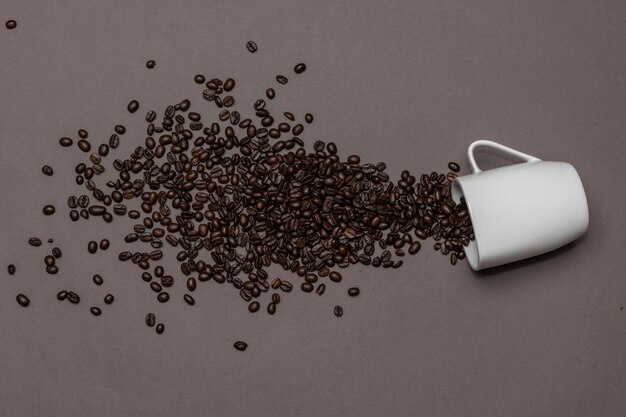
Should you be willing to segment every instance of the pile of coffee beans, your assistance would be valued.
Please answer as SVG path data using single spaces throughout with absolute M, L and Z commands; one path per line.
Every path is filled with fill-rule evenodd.
M 405 170 L 396 182 L 390 179 L 385 162 L 364 162 L 359 155 L 342 156 L 336 143 L 317 140 L 306 147 L 302 135 L 315 118 L 309 112 L 300 118 L 290 111 L 279 112 L 271 102 L 288 82 L 286 75 L 276 75 L 276 84 L 266 89 L 265 98 L 259 98 L 249 106 L 240 106 L 233 93 L 237 84 L 233 78 L 210 78 L 198 73 L 192 80 L 203 87 L 198 97 L 216 107 L 207 116 L 192 110 L 192 99 L 185 99 L 167 106 L 161 114 L 149 109 L 145 116 L 147 125 L 143 139 L 127 139 L 128 146 L 135 149 L 125 158 L 112 160 L 112 172 L 104 166 L 109 148 L 117 148 L 127 128 L 118 124 L 109 140 L 74 168 L 77 185 L 84 185 L 91 195 L 68 196 L 69 220 L 101 219 L 110 224 L 116 216 L 126 216 L 137 221 L 132 230 L 118 237 L 120 243 L 143 242 L 151 247 L 148 251 L 121 250 L 118 259 L 138 266 L 142 279 L 160 304 L 169 302 L 171 289 L 182 287 L 182 300 L 191 307 L 197 303 L 192 295 L 200 282 L 232 286 L 251 313 L 259 312 L 264 293 L 271 293 L 266 312 L 275 315 L 282 297 L 298 284 L 303 292 L 320 295 L 344 277 L 339 271 L 357 263 L 377 268 L 401 268 L 404 256 L 418 254 L 425 239 L 434 239 L 434 249 L 447 256 L 452 265 L 465 258 L 464 248 L 474 237 L 467 206 L 452 201 L 450 187 L 460 167 L 451 161 L 448 173 L 431 172 L 415 176 Z M 178 271 L 166 273 L 173 262 L 162 263 L 165 245 L 173 249 Z M 90 254 L 109 248 L 108 240 L 85 242 Z M 80 130 L 79 148 L 87 153 L 91 150 L 86 131 Z M 265 268 L 279 264 L 286 276 L 270 277 Z M 293 66 L 294 82 L 307 71 L 304 62 Z M 79 303 L 78 294 L 62 291 L 56 297 Z M 126 106 L 129 113 L 136 113 L 141 105 L 135 98 Z M 156 317 L 151 312 L 144 318 L 149 328 L 156 325 Z M 58 143 L 69 148 L 75 140 L 63 136 Z M 361 289 L 351 286 L 346 293 L 355 298 Z M 252 40 L 245 45 L 250 52 L 257 52 L 257 46 Z M 244 351 L 247 343 L 238 340 L 233 347 Z M 334 315 L 341 318 L 344 308 L 335 305 Z M 97 306 L 89 309 L 95 317 L 103 313 Z M 100 286 L 104 279 L 96 273 L 92 280 Z M 45 265 L 53 268 L 56 256 L 50 256 Z M 44 214 L 54 214 L 54 207 L 45 206 Z M 156 331 L 163 334 L 164 324 L 158 323 Z M 28 242 L 38 247 L 42 241 L 32 239 Z M 108 293 L 105 303 L 112 304 L 113 296 Z M 17 302 L 28 306 L 22 294 Z M 147 68 L 154 68 L 154 61 L 148 61 Z M 43 167 L 47 176 L 53 170 Z

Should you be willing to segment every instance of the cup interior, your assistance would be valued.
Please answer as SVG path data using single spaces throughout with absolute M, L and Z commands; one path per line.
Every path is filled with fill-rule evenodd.
M 464 249 L 467 261 L 474 270 L 478 270 L 480 261 L 479 251 L 477 241 L 478 243 L 478 237 L 470 202 L 466 199 L 465 203 L 474 228 L 473 230 L 475 239 L 470 241 L 468 245 Z M 452 184 L 451 194 L 454 201 L 458 204 L 461 202 L 461 199 L 464 195 L 462 185 L 456 178 Z

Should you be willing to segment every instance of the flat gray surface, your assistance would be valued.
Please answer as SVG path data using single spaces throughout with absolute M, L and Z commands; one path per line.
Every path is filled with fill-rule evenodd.
M 76 1 L 0 1 L 0 196 L 0 416 L 560 416 L 626 416 L 626 297 L 623 195 L 626 105 L 626 4 L 622 1 L 482 1 L 290 2 Z M 343 283 L 331 286 L 323 297 L 295 292 L 284 298 L 276 316 L 249 314 L 234 290 L 210 282 L 199 287 L 194 308 L 182 303 L 183 285 L 173 287 L 173 300 L 161 306 L 139 278 L 139 269 L 116 260 L 132 220 L 68 222 L 66 196 L 84 191 L 73 183 L 73 166 L 86 158 L 77 148 L 61 149 L 57 138 L 86 128 L 94 145 L 107 139 L 116 123 L 125 123 L 129 130 L 108 160 L 127 154 L 144 139 L 144 113 L 189 96 L 201 113 L 216 115 L 215 107 L 203 101 L 192 79 L 196 73 L 237 79 L 236 97 L 245 112 L 281 72 L 292 79 L 281 88 L 274 107 L 315 114 L 315 123 L 301 136 L 310 146 L 315 139 L 335 139 L 343 156 L 358 152 L 366 161 L 386 161 L 394 179 L 405 168 L 417 173 L 445 169 L 448 160 L 460 160 L 466 173 L 465 149 L 474 138 L 492 139 L 547 160 L 571 161 L 582 177 L 590 204 L 591 226 L 587 236 L 554 254 L 479 274 L 463 264 L 454 267 L 427 246 L 397 271 L 358 267 L 346 271 Z M 64 252 L 57 277 L 43 273 L 43 258 L 51 246 L 29 247 L 25 241 L 29 236 L 52 237 Z M 58 302 L 53 295 L 62 288 L 76 289 L 84 300 L 77 306 Z M 88 256 L 87 240 L 107 236 L 113 243 L 108 251 Z M 98 319 L 87 312 L 110 291 L 117 299 Z M 142 320 L 149 310 L 166 324 L 166 333 L 158 337 Z M 40 208 L 49 201 L 58 207 L 57 215 L 45 219 Z M 14 300 L 18 292 L 28 293 L 32 305 L 24 310 Z M 133 116 L 124 109 L 131 98 L 141 100 L 141 110 Z M 296 78 L 290 69 L 299 61 L 307 62 L 308 72 Z M 345 288 L 360 285 L 363 294 L 349 300 Z M 95 272 L 105 276 L 105 285 L 97 288 L 89 279 Z M 249 342 L 244 354 L 231 348 L 237 338 Z M 50 179 L 39 172 L 45 162 L 57 170 Z M 252 56 L 243 45 L 253 38 L 260 50 Z M 331 310 L 336 303 L 344 306 L 345 316 L 337 320 Z M 17 19 L 17 30 L 4 30 L 4 20 Z M 5 265 L 15 262 L 19 273 L 8 277 Z M 482 157 L 487 167 L 503 163 L 494 158 Z M 146 70 L 145 60 L 156 59 L 156 70 Z

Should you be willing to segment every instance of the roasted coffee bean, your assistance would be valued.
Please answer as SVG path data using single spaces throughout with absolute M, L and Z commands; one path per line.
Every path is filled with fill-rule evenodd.
M 102 250 L 106 250 L 108 249 L 110 245 L 110 241 L 107 239 L 103 239 L 100 241 L 99 248 Z
M 420 242 L 419 241 L 415 241 L 410 245 L 408 250 L 409 254 L 413 255 L 417 253 L 420 250 L 421 246 Z
M 44 263 L 48 266 L 54 266 L 56 261 L 55 257 L 51 255 L 47 255 L 44 259 Z
M 44 165 L 42 168 L 42 173 L 48 176 L 52 176 L 53 174 L 53 168 L 48 165 Z
M 277 293 L 273 293 L 271 299 L 272 299 L 272 303 L 277 304 L 281 303 L 280 302 L 280 295 Z
M 5 27 L 9 30 L 15 29 L 17 26 L 17 22 L 14 20 L 7 20 L 5 24 Z
M 222 102 L 225 108 L 226 107 L 232 107 L 230 106 L 234 105 L 235 101 L 233 97 L 229 95 L 229 96 L 224 97 Z
M 131 113 L 135 113 L 139 108 L 139 102 L 136 100 L 131 100 L 128 105 L 127 108 L 127 110 Z
M 343 314 L 343 308 L 340 306 L 338 305 L 334 307 L 334 315 L 337 317 L 341 317 Z
M 90 308 L 90 312 L 95 316 L 100 316 L 102 313 L 101 309 L 95 306 Z
M 272 302 L 268 304 L 267 309 L 268 314 L 272 315 L 275 314 L 276 310 L 276 304 Z
M 62 256 L 62 252 L 61 252 L 60 248 L 56 247 L 54 247 L 51 252 L 53 257 L 58 259 L 59 258 Z
M 51 215 L 55 213 L 55 207 L 52 205 L 48 205 L 44 206 L 42 211 L 44 215 Z
M 16 268 L 14 264 L 9 264 L 7 268 L 9 275 L 11 275 L 15 274 L 16 270 Z
M 348 292 L 349 296 L 354 297 L 359 295 L 360 291 L 358 287 L 352 287 L 348 289 Z
M 88 132 L 84 129 L 79 129 L 78 131 L 78 135 L 79 137 L 84 139 L 88 137 Z
M 157 63 L 153 60 L 149 60 L 146 62 L 146 66 L 148 69 L 152 69 L 155 68 L 156 64 Z
M 116 125 L 114 128 L 115 132 L 120 135 L 121 135 L 125 134 L 126 130 L 125 126 L 121 125 Z
M 270 88 L 266 90 L 266 95 L 268 99 L 274 99 L 275 97 L 275 90 L 271 88 Z
M 193 306 L 195 303 L 195 299 L 189 294 L 185 294 L 183 298 L 184 298 L 184 300 L 188 305 Z
M 314 119 L 312 114 L 310 113 L 306 113 L 305 117 L 305 121 L 309 124 L 313 122 L 313 118 Z
M 71 220 L 74 221 L 78 221 L 79 219 L 79 212 L 76 210 L 71 210 L 69 214 Z
M 282 75 L 277 75 L 276 78 L 277 82 L 282 85 L 287 84 L 288 81 L 287 77 L 286 77 Z
M 86 195 L 80 195 L 78 199 L 78 206 L 82 208 L 86 208 L 89 204 L 89 197 Z M 95 211 L 98 209 L 94 208 L 92 214 L 96 215 Z M 101 207 L 102 211 L 104 211 L 104 207 Z
M 28 307 L 30 303 L 30 302 L 29 298 L 25 295 L 20 293 L 16 297 L 16 299 L 19 305 L 23 307 Z
M 195 278 L 191 277 L 190 276 L 187 280 L 186 285 L 188 290 L 191 292 L 195 291 L 197 285 L 196 282 Z
M 459 164 L 454 162 L 450 162 L 448 165 L 448 167 L 452 172 L 456 172 L 455 173 L 460 171 L 460 166 Z
M 150 288 L 154 291 L 158 293 L 159 293 L 162 291 L 162 287 L 159 283 L 155 282 L 151 282 L 150 284 Z
M 155 321 L 156 319 L 154 314 L 152 313 L 148 313 L 145 318 L 145 321 L 148 327 L 152 327 L 155 325 Z
M 236 341 L 234 344 L 234 348 L 237 350 L 241 351 L 245 351 L 248 345 L 245 342 L 241 341 Z
M 93 282 L 97 285 L 102 285 L 104 281 L 102 277 L 98 274 L 94 274 L 92 280 L 93 278 Z
M 156 112 L 153 110 L 151 110 L 146 114 L 145 119 L 146 121 L 150 123 L 154 121 L 156 118 Z
M 280 289 L 285 292 L 291 292 L 292 288 L 292 284 L 288 281 L 284 280 L 283 279 L 280 285 Z
M 64 290 L 60 291 L 59 291 L 56 296 L 59 301 L 63 301 L 67 298 L 68 294 L 68 292 Z
M 329 279 L 334 282 L 341 282 L 342 278 L 342 276 L 339 272 L 333 271 L 329 273 Z
M 58 267 L 55 265 L 47 265 L 45 269 L 47 273 L 51 274 L 53 275 L 58 273 Z
M 260 308 L 260 303 L 256 301 L 252 301 L 248 306 L 248 310 L 252 313 L 253 313 L 257 312 Z
M 112 134 L 109 139 L 109 143 L 108 141 L 109 147 L 114 149 L 118 147 L 120 139 L 118 135 L 119 134 Z
M 303 73 L 306 69 L 306 65 L 303 63 L 299 63 L 294 67 L 294 71 L 296 74 L 300 74 Z
M 325 291 L 326 287 L 326 285 L 322 283 L 323 284 L 318 285 L 315 292 L 319 295 L 321 296 Z
M 157 295 L 157 300 L 162 303 L 164 303 L 168 301 L 169 299 L 169 294 L 166 292 L 162 292 Z
M 160 323 L 156 325 L 156 332 L 157 334 L 161 334 L 164 333 L 165 328 L 164 324 Z
M 28 241 L 29 244 L 36 247 L 41 246 L 42 242 L 39 238 L 35 237 L 31 237 Z
M 111 294 L 107 294 L 104 298 L 104 303 L 108 305 L 112 304 L 114 301 L 114 296 Z
M 254 41 L 251 40 L 246 43 L 246 47 L 250 53 L 254 53 L 258 50 L 258 46 L 257 45 Z
M 67 293 L 67 300 L 74 304 L 78 304 L 80 301 L 80 297 L 75 292 L 71 291 L 70 291 L 68 292 Z
M 306 282 L 305 282 L 301 284 L 301 290 L 308 293 L 312 292 L 314 288 L 313 284 Z
M 73 141 L 71 138 L 65 137 L 63 137 L 59 139 L 59 141 L 60 145 L 64 147 L 68 147 L 73 145 Z
M 160 277 L 161 285 L 163 285 L 163 287 L 168 287 L 172 286 L 174 282 L 173 277 L 168 275 L 163 275 L 165 276 Z

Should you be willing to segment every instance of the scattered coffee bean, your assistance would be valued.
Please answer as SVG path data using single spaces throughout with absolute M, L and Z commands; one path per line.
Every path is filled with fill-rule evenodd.
M 43 211 L 42 209 L 44 215 L 53 215 L 55 212 L 55 207 L 52 205 L 47 205 L 43 207 Z
M 131 100 L 128 105 L 127 108 L 127 110 L 131 113 L 135 113 L 139 108 L 139 102 L 136 100 Z
M 102 250 L 106 250 L 108 249 L 110 245 L 110 241 L 107 239 L 102 239 L 99 244 L 99 248 Z
M 62 301 L 66 299 L 68 295 L 68 292 L 64 290 L 60 291 L 59 291 L 56 296 L 59 301 Z
M 235 85 L 235 80 L 231 79 L 233 78 L 229 78 L 224 82 L 223 89 L 224 91 L 228 92 L 232 91 Z
M 157 296 L 158 301 L 162 303 L 164 303 L 168 301 L 169 299 L 169 294 L 166 292 L 160 292 Z
M 198 84 L 203 84 L 205 81 L 205 77 L 203 75 L 199 74 L 197 74 L 196 76 L 195 74 L 194 81 Z
M 89 241 L 91 242 L 88 242 L 88 247 L 87 245 L 88 251 L 89 253 L 94 254 L 97 252 L 98 246 L 97 242 L 93 241 Z
M 312 123 L 314 118 L 312 117 L 314 116 L 310 113 L 306 113 L 305 117 L 305 121 L 309 124 L 311 124 Z
M 456 172 L 455 173 L 460 171 L 460 167 L 458 163 L 452 162 L 451 161 L 448 165 L 448 167 L 452 172 Z
M 148 326 L 148 327 L 152 327 L 155 325 L 155 321 L 156 319 L 154 314 L 152 313 L 148 313 L 145 318 L 145 321 Z
M 255 53 L 258 49 L 258 48 L 257 44 L 253 41 L 251 40 L 246 43 L 246 47 L 250 53 Z
M 55 265 L 47 265 L 45 271 L 46 269 L 46 272 L 53 275 L 58 273 L 58 267 Z
M 248 306 L 248 310 L 252 313 L 253 313 L 257 312 L 260 308 L 260 303 L 256 301 L 252 301 Z
M 361 290 L 357 287 L 352 287 L 348 289 L 348 292 L 349 296 L 354 297 L 359 295 L 360 291 Z
M 125 134 L 126 130 L 125 126 L 123 125 L 116 125 L 114 128 L 115 132 L 120 135 L 121 135 Z M 135 102 L 137 107 L 138 107 L 139 103 L 134 100 L 130 102 L 129 105 L 133 103 L 133 101 Z M 137 110 L 136 108 L 135 111 Z
M 334 315 L 337 317 L 341 317 L 343 314 L 343 308 L 340 306 L 338 305 L 334 307 Z
M 29 244 L 33 246 L 37 247 L 41 246 L 42 242 L 39 238 L 35 237 L 31 237 L 28 241 Z
M 195 278 L 191 277 L 190 276 L 187 280 L 186 285 L 188 290 L 191 292 L 195 291 L 197 285 L 196 282 Z
M 109 305 L 113 303 L 114 301 L 114 296 L 111 294 L 107 294 L 104 298 L 104 300 L 105 304 Z
M 247 347 L 247 343 L 246 343 L 242 341 L 238 341 L 234 343 L 234 348 L 237 350 L 241 351 L 245 351 Z
M 155 68 L 156 64 L 157 63 L 153 60 L 149 60 L 146 62 L 146 66 L 148 69 L 152 69 Z
M 97 274 L 93 275 L 93 282 L 97 285 L 102 285 L 104 281 L 101 275 Z
M 303 73 L 306 69 L 306 65 L 303 63 L 299 63 L 294 67 L 294 71 L 296 74 L 300 74 Z
M 195 303 L 195 299 L 189 294 L 184 294 L 184 300 L 188 305 L 193 306 Z
M 94 316 L 100 316 L 102 313 L 101 309 L 97 307 L 92 307 L 91 306 L 90 311 Z
M 59 258 L 62 256 L 62 252 L 61 252 L 60 248 L 56 247 L 54 247 L 51 252 L 54 257 L 58 259 Z
M 48 266 L 54 266 L 56 261 L 56 259 L 51 255 L 46 255 L 44 259 L 44 263 Z
M 14 275 L 16 271 L 16 266 L 13 264 L 9 264 L 7 268 L 9 275 Z
M 268 99 L 274 99 L 275 97 L 275 90 L 271 88 L 270 88 L 266 90 L 266 95 Z
M 276 79 L 278 83 L 283 85 L 287 84 L 288 81 L 287 77 L 286 77 L 282 75 L 278 75 L 277 74 Z
M 53 169 L 52 167 L 48 165 L 44 165 L 42 168 L 43 175 L 44 174 L 48 176 L 52 176 L 53 174 Z
M 88 132 L 84 129 L 79 129 L 78 134 L 80 138 L 84 139 L 88 137 Z
M 59 142 L 61 146 L 66 147 L 72 146 L 73 142 L 74 141 L 70 138 L 66 137 L 61 137 L 63 138 L 60 138 Z
M 71 291 L 70 291 L 68 292 L 67 293 L 67 300 L 74 304 L 78 304 L 80 301 L 80 297 L 75 292 Z
M 9 30 L 15 29 L 17 26 L 17 22 L 14 20 L 7 20 L 5 24 L 5 27 Z
M 16 297 L 16 299 L 19 305 L 20 305 L 23 307 L 28 307 L 30 303 L 30 302 L 29 298 L 25 295 L 20 293 Z
M 156 333 L 158 334 L 162 334 L 164 332 L 165 328 L 164 324 L 160 323 L 156 326 Z

